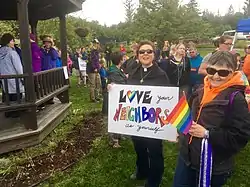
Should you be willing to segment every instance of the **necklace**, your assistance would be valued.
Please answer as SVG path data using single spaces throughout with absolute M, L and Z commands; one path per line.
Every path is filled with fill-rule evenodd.
M 144 77 L 141 69 L 141 76 L 140 83 L 143 84 L 144 80 L 152 71 L 151 69 Z

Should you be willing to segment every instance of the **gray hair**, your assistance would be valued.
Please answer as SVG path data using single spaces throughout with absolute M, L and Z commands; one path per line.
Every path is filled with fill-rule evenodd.
M 229 52 L 225 51 L 218 51 L 216 52 L 212 55 L 208 61 L 207 65 L 209 66 L 209 65 L 213 66 L 211 65 L 226 66 L 228 68 L 233 69 L 231 70 L 236 71 L 237 67 L 237 61 L 236 56 Z

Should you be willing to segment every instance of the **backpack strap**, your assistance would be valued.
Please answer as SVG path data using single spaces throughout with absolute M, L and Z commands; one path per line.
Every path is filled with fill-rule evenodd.
M 236 95 L 242 91 L 238 90 L 230 94 L 228 107 L 227 110 L 227 115 L 229 118 L 232 109 L 233 101 Z

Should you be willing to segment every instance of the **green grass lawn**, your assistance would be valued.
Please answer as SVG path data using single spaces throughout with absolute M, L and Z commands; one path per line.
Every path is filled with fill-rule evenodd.
M 108 146 L 107 134 L 96 140 L 90 153 L 85 157 L 72 169 L 63 173 L 58 173 L 52 178 L 41 186 L 71 187 L 134 187 L 143 182 L 130 181 L 129 176 L 134 172 L 135 166 L 135 155 L 131 141 L 129 139 L 122 141 L 122 149 L 114 149 Z M 250 180 L 248 177 L 250 174 L 250 146 L 248 146 L 236 157 L 236 169 L 231 180 L 228 183 L 227 187 L 246 187 L 250 186 Z M 176 162 L 178 152 L 178 148 L 176 144 L 165 142 L 164 152 L 165 158 L 165 170 L 162 187 L 170 187 L 172 183 Z M 83 88 L 79 89 L 75 87 L 75 81 L 73 78 L 71 92 L 71 100 L 73 103 L 74 110 L 80 110 L 79 114 L 88 110 L 90 110 L 84 107 L 90 107 L 99 108 L 101 105 L 91 105 L 83 104 L 83 99 L 88 102 L 86 97 L 87 91 Z M 104 129 L 104 134 L 106 134 L 106 129 Z M 80 94 L 84 94 L 79 98 Z

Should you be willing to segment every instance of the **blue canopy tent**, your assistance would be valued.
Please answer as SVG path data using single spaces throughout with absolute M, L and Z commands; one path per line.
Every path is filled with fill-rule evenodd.
M 231 49 L 233 49 L 235 42 L 237 38 L 237 36 L 236 38 L 238 32 L 250 32 L 250 18 L 246 19 L 239 20 L 237 26 L 235 34 L 233 41 L 233 44 Z
M 239 20 L 236 31 L 239 32 L 250 32 L 250 18 L 246 19 Z

